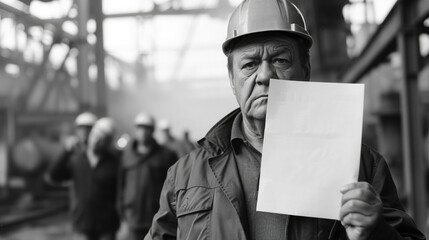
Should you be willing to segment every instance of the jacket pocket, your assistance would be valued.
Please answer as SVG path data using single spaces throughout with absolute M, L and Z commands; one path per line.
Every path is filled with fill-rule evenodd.
M 202 187 L 191 187 L 193 188 L 179 190 L 177 193 L 177 206 L 176 211 L 178 222 L 178 231 L 177 233 L 178 239 L 183 240 L 191 239 L 193 240 L 208 239 L 208 230 L 211 213 L 213 202 L 214 193 L 214 189 Z

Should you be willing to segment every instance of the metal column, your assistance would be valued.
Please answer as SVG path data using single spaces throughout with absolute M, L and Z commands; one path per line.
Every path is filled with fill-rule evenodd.
M 427 167 L 424 162 L 422 143 L 423 142 L 422 129 L 421 101 L 418 86 L 418 77 L 420 66 L 419 36 L 416 28 L 406 29 L 409 24 L 414 17 L 409 0 L 399 0 L 399 4 L 402 20 L 402 30 L 397 39 L 398 48 L 402 58 L 402 62 L 403 70 L 402 69 L 403 78 L 401 90 L 402 129 L 403 133 L 405 184 L 406 190 L 409 197 L 409 204 L 408 202 L 409 211 L 413 217 L 418 227 L 422 230 L 426 229 L 426 204 L 425 171 Z
M 90 48 L 87 42 L 87 37 L 88 33 L 87 28 L 87 24 L 89 17 L 89 0 L 76 0 L 78 12 L 77 20 L 78 24 L 78 31 L 77 50 L 78 48 L 77 65 L 78 72 L 77 74 L 79 82 L 79 103 L 81 111 L 86 110 L 92 106 L 91 101 L 90 103 L 91 96 L 90 92 L 89 75 L 88 71 L 89 67 L 89 63 L 88 54 L 90 52 Z
M 106 115 L 107 107 L 106 105 L 107 101 L 107 91 L 105 79 L 105 62 L 104 64 L 105 56 L 104 44 L 103 31 L 103 26 L 104 16 L 102 10 L 102 0 L 93 0 L 92 4 L 93 7 L 92 11 L 96 22 L 96 33 L 95 31 L 96 38 L 95 53 L 97 69 L 98 72 L 97 77 L 97 98 L 98 114 L 102 115 Z

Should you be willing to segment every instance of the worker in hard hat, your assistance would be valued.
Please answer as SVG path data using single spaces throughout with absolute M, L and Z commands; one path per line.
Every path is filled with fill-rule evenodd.
M 83 112 L 76 117 L 74 121 L 75 129 L 75 135 L 71 136 L 67 136 L 63 141 L 63 146 L 64 150 L 58 159 L 57 163 L 62 162 L 67 162 L 73 155 L 77 155 L 81 152 L 85 151 L 87 147 L 88 139 L 89 134 L 93 126 L 97 120 L 97 116 L 90 112 Z M 45 175 L 45 180 L 50 184 L 55 184 L 59 181 L 54 181 L 49 173 Z M 67 185 L 66 181 L 61 181 L 66 185 Z
M 157 128 L 159 129 L 160 133 L 159 139 L 159 143 L 165 145 L 170 143 L 176 139 L 172 136 L 172 135 L 170 130 L 171 126 L 169 121 L 165 119 L 162 119 L 158 121 Z
M 171 126 L 168 120 L 164 119 L 160 121 L 159 120 L 158 128 L 160 131 L 160 143 L 171 150 L 176 153 L 176 154 L 179 158 L 191 152 L 195 147 L 186 140 L 188 139 L 178 139 L 173 136 L 171 132 Z
M 146 113 L 140 113 L 135 117 L 134 122 L 135 127 L 133 140 L 128 145 L 123 154 L 122 165 L 121 202 L 121 211 L 125 222 L 128 226 L 130 239 L 141 240 L 148 231 L 151 225 L 152 219 L 159 207 L 159 200 L 161 191 L 167 172 L 168 168 L 176 162 L 177 156 L 174 152 L 163 146 L 157 143 L 154 137 L 155 121 L 153 117 Z
M 76 146 L 76 144 L 80 145 L 80 147 L 86 147 L 88 139 L 89 134 L 93 126 L 97 120 L 97 118 L 93 113 L 87 112 L 85 112 L 78 115 L 75 120 L 76 131 L 76 135 L 75 137 L 71 137 L 65 140 L 65 148 L 70 149 Z
M 226 40 L 221 48 L 227 57 L 230 84 L 240 108 L 227 115 L 213 127 L 199 143 L 201 147 L 181 159 L 169 170 L 161 196 L 160 208 L 155 216 L 149 233 L 145 239 L 234 239 L 277 240 L 281 239 L 298 240 L 330 239 L 353 240 L 382 239 L 424 239 L 424 237 L 400 205 L 391 176 L 384 160 L 374 151 L 362 145 L 359 181 L 346 186 L 341 190 L 342 196 L 341 209 L 338 215 L 341 221 L 269 213 L 256 211 L 261 155 L 263 144 L 269 85 L 270 78 L 289 80 L 306 81 L 310 79 L 310 68 L 309 49 L 312 44 L 312 39 L 306 28 L 303 16 L 297 7 L 287 0 L 245 0 L 235 9 L 230 18 Z
M 89 115 L 83 119 L 81 114 L 76 120 L 76 124 L 84 124 L 86 136 L 82 130 L 81 141 L 87 142 L 86 147 L 80 147 L 76 144 L 74 148 L 66 149 L 64 154 L 53 165 L 49 173 L 51 179 L 56 182 L 73 181 L 71 195 L 72 199 L 71 209 L 73 228 L 73 239 L 94 240 L 114 240 L 119 224 L 119 215 L 117 209 L 117 190 L 119 175 L 120 157 L 113 146 L 113 141 L 115 134 L 115 129 L 113 121 L 108 118 L 104 118 L 94 121 L 90 121 Z M 89 128 L 90 132 L 86 132 Z

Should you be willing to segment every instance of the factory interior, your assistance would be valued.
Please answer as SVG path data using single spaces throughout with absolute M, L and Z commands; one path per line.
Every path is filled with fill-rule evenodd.
M 45 173 L 62 152 L 64 143 L 74 132 L 75 117 L 84 111 L 113 119 L 116 127 L 115 142 L 118 149 L 125 148 L 134 134 L 134 117 L 141 112 L 149 113 L 161 125 L 161 121 L 168 125 L 174 138 L 181 139 L 187 138 L 194 143 L 205 136 L 211 127 L 224 116 L 238 107 L 228 79 L 227 60 L 222 51 L 229 15 L 241 1 L 237 0 L 0 0 L 0 239 L 10 240 L 67 239 L 72 230 L 68 213 L 70 202 L 67 184 L 49 184 Z M 362 142 L 378 151 L 384 156 L 392 174 L 401 202 L 420 230 L 425 234 L 429 233 L 429 118 L 429 0 L 290 0 L 301 10 L 313 40 L 311 51 L 311 82 L 365 83 Z M 155 128 L 154 136 L 160 143 L 165 142 L 160 129 Z

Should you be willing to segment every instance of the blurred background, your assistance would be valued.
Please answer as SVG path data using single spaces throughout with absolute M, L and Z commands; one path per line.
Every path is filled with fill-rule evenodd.
M 67 193 L 62 186 L 47 185 L 43 177 L 47 167 L 60 155 L 63 140 L 74 133 L 74 118 L 83 111 L 90 111 L 100 116 L 110 116 L 117 122 L 119 147 L 124 147 L 133 131 L 133 118 L 139 112 L 149 112 L 157 120 L 168 119 L 173 137 L 182 138 L 187 131 L 193 141 L 200 139 L 221 117 L 238 107 L 229 85 L 225 57 L 220 48 L 225 38 L 228 16 L 241 0 L 0 0 L 0 235 L 1 239 L 64 239 L 71 230 L 67 218 Z M 420 228 L 428 233 L 427 206 L 427 173 L 429 158 L 429 0 L 406 1 L 386 0 L 292 0 L 302 11 L 314 41 L 311 51 L 312 81 L 359 83 L 366 83 L 363 142 L 375 148 L 385 156 L 393 175 L 401 200 Z

